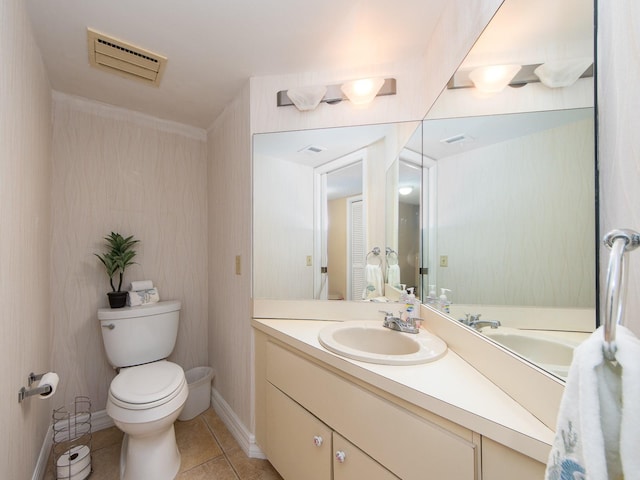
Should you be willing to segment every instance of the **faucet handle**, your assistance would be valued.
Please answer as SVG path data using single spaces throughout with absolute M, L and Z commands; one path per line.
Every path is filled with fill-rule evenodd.
M 385 316 L 386 317 L 391 317 L 393 316 L 392 312 L 385 311 L 383 310 L 379 310 L 379 313 L 383 313 Z

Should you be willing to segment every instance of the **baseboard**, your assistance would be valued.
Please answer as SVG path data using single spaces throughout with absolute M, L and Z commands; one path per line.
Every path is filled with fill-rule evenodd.
M 42 480 L 45 474 L 47 463 L 52 446 L 53 442 L 52 439 L 53 433 L 53 429 L 52 425 L 49 425 L 41 448 L 35 468 L 32 476 L 32 480 Z
M 49 457 L 53 444 L 53 425 L 49 425 L 38 458 L 32 477 L 32 480 L 42 480 L 44 477 Z M 91 430 L 94 432 L 115 426 L 113 420 L 107 415 L 106 410 L 102 410 L 91 414 Z
M 266 456 L 258 446 L 255 441 L 255 435 L 248 430 L 225 400 L 215 388 L 212 388 L 211 395 L 211 402 L 214 409 L 246 455 L 251 458 L 255 458 L 266 459 Z

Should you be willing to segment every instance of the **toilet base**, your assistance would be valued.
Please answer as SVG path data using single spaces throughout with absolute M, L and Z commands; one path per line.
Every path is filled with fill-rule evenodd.
M 125 433 L 122 445 L 120 463 L 120 480 L 139 480 L 143 479 L 166 480 L 173 480 L 178 474 L 181 463 L 181 456 L 176 443 L 174 427 L 172 424 L 171 427 L 160 434 L 133 437 Z

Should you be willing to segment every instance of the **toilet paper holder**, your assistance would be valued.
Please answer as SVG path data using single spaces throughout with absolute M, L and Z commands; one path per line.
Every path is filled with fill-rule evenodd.
M 48 396 L 52 391 L 53 389 L 51 385 L 45 385 L 27 389 L 24 385 L 19 391 L 18 396 L 18 402 L 21 403 L 25 398 L 36 395 Z M 36 374 L 32 372 L 27 376 L 29 388 L 36 381 L 41 379 L 45 374 Z

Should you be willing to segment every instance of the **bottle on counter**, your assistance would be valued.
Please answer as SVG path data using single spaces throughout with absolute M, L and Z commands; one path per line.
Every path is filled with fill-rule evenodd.
M 448 298 L 446 294 L 446 292 L 451 292 L 451 290 L 446 288 L 441 288 L 441 294 L 439 298 L 439 307 L 442 312 L 446 313 L 450 313 L 450 308 L 451 302 Z

